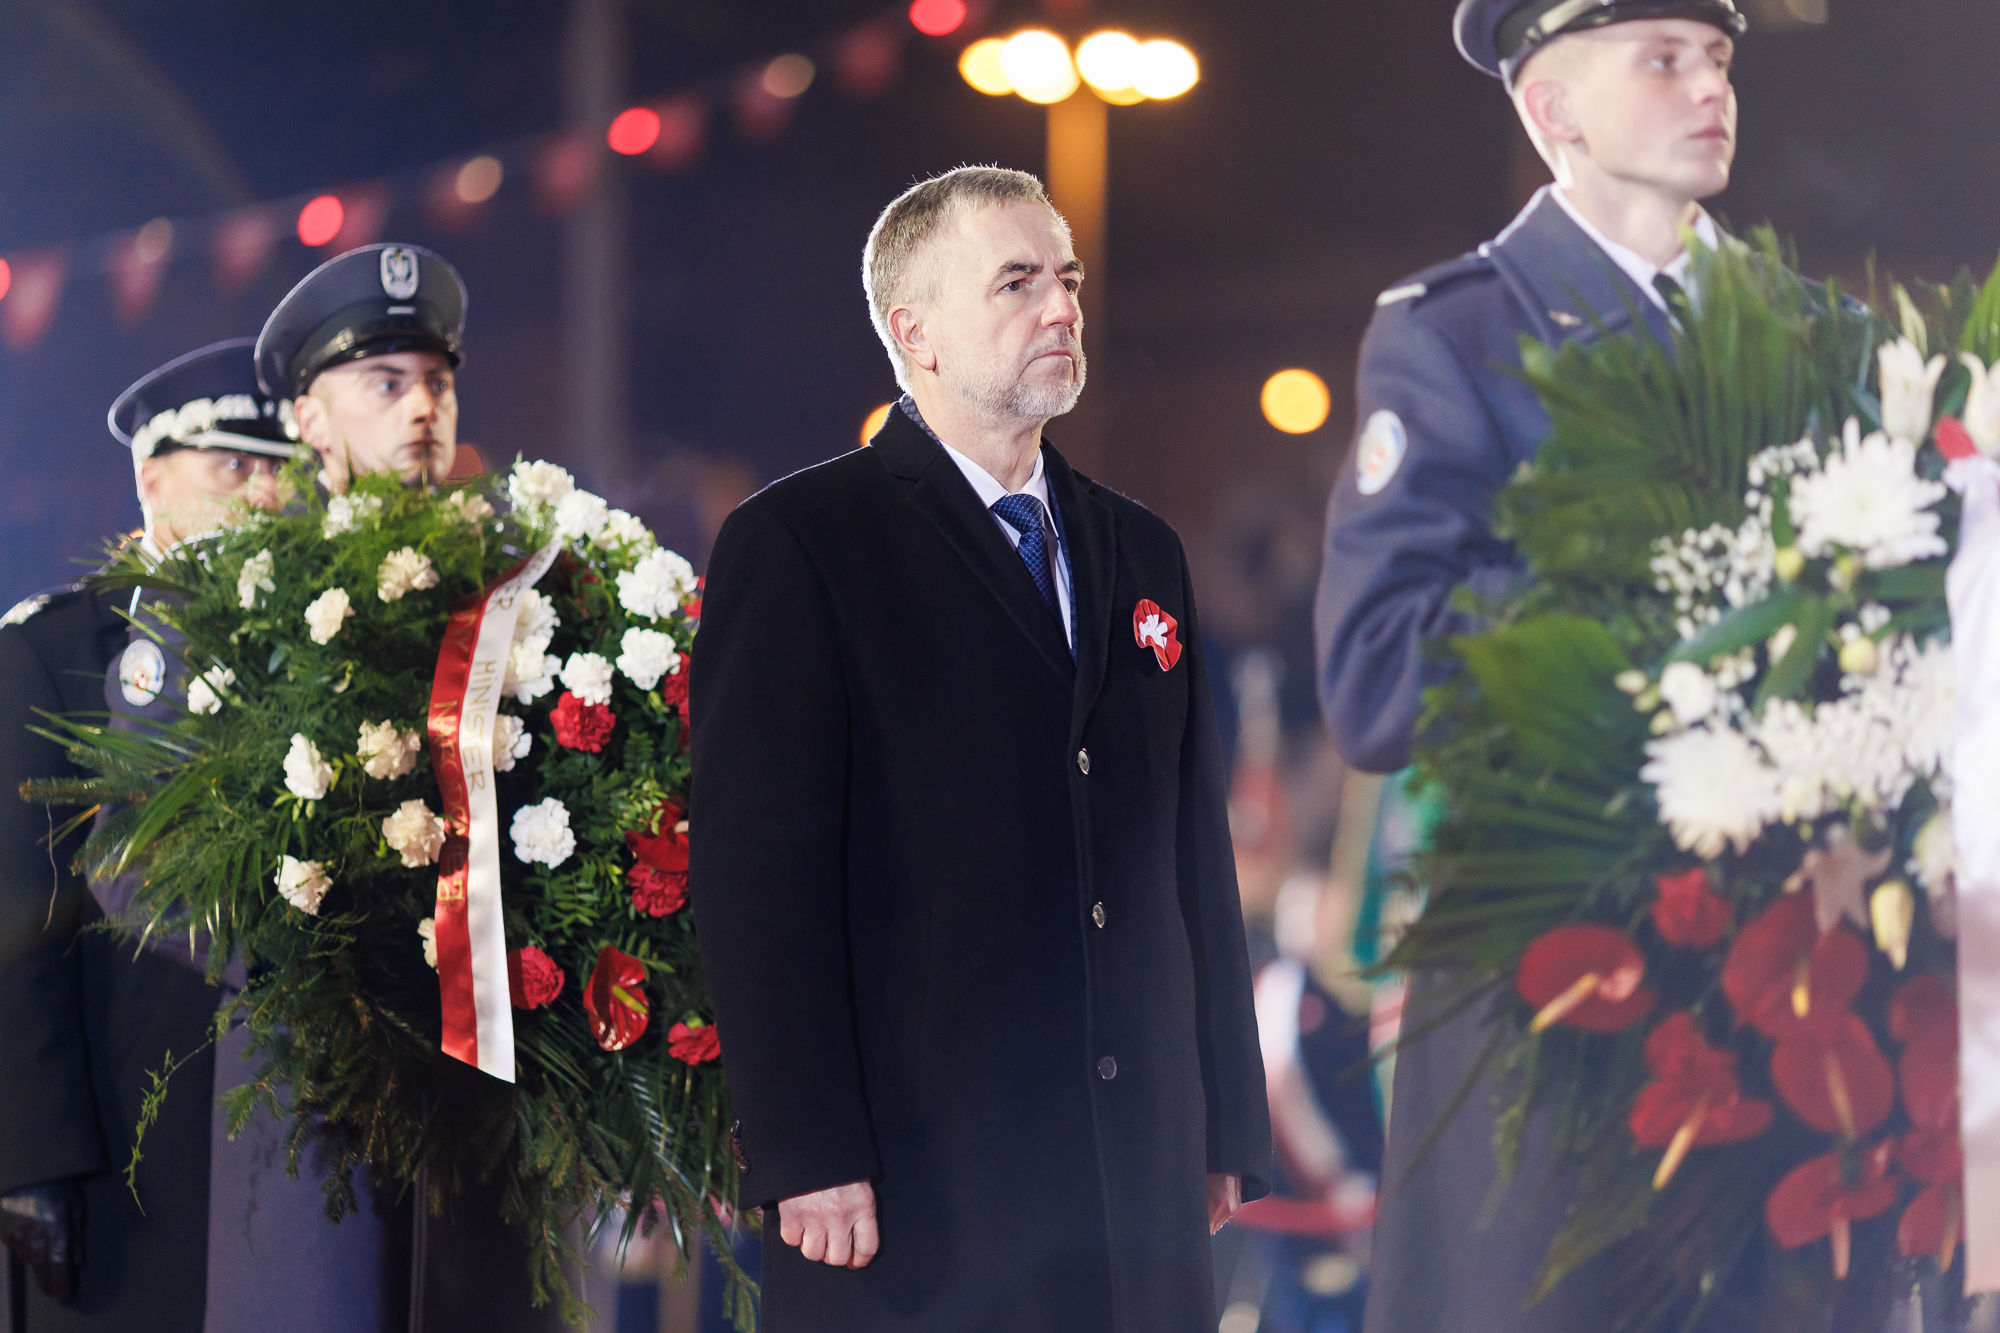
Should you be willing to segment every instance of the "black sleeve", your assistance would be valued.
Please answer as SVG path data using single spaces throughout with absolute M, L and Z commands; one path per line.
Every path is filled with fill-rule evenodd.
M 709 566 L 701 623 L 690 669 L 693 766 L 690 819 L 691 894 L 743 1151 L 750 1165 L 741 1185 L 745 1204 L 760 1204 L 877 1175 L 879 1165 L 865 1097 L 852 998 L 845 876 L 848 710 L 837 628 L 824 586 L 791 530 L 754 500 L 736 510 L 720 531 Z
M 27 730 L 43 721 L 33 710 L 62 711 L 65 706 L 57 668 L 45 661 L 26 625 L 0 628 L 0 799 L 0 1192 L 107 1169 L 91 1079 L 83 1013 L 81 963 L 75 932 L 88 910 L 88 893 L 66 868 L 71 845 L 51 854 L 47 839 L 51 824 L 50 808 L 21 801 L 17 790 L 22 780 L 70 772 L 61 748 Z M 59 824 L 69 812 L 56 809 L 52 819 Z
M 1226 782 L 1190 576 L 1182 556 L 1182 596 L 1187 620 L 1182 636 L 1187 658 L 1190 701 L 1182 747 L 1177 845 L 1177 869 L 1181 907 L 1195 962 L 1203 1079 L 1207 1106 L 1208 1170 L 1242 1175 L 1245 1201 L 1269 1194 L 1273 1170 L 1271 1131 L 1239 891 L 1227 818 Z

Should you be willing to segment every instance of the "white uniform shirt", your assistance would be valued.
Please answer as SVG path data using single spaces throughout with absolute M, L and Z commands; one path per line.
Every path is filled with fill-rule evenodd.
M 1666 299 L 1654 284 L 1655 278 L 1663 273 L 1687 291 L 1692 302 L 1695 295 L 1689 276 L 1692 257 L 1686 249 L 1663 268 L 1656 266 L 1632 249 L 1607 237 L 1569 201 L 1561 188 L 1551 187 L 1550 192 L 1557 203 L 1585 233 L 1639 288 L 1659 308 L 1667 310 Z M 1706 211 L 1698 210 L 1693 230 L 1702 244 L 1712 250 L 1720 248 L 1719 231 Z

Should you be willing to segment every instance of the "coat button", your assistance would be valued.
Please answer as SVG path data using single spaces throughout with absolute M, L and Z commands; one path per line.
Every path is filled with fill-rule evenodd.
M 1107 918 L 1107 913 L 1104 905 L 1101 901 L 1094 904 L 1091 913 L 1091 918 L 1097 928 L 1104 929 Z
M 1090 759 L 1087 749 L 1080 749 L 1077 754 L 1076 761 L 1080 773 L 1087 776 L 1090 771 Z
M 1102 1079 L 1109 1081 L 1117 1075 L 1117 1062 L 1112 1056 L 1106 1055 L 1097 1062 L 1097 1071 Z

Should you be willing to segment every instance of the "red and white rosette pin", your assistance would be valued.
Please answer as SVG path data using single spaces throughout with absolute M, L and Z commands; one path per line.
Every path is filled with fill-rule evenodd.
M 1135 641 L 1140 648 L 1152 648 L 1161 671 L 1170 671 L 1181 657 L 1182 647 L 1177 637 L 1177 621 L 1150 599 L 1141 599 L 1134 608 L 1133 623 Z

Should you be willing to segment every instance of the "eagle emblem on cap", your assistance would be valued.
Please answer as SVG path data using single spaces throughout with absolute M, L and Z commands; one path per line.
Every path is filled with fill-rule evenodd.
M 398 247 L 386 247 L 380 253 L 380 278 L 383 291 L 392 300 L 407 300 L 415 296 L 419 287 L 419 267 L 417 255 L 409 249 Z

